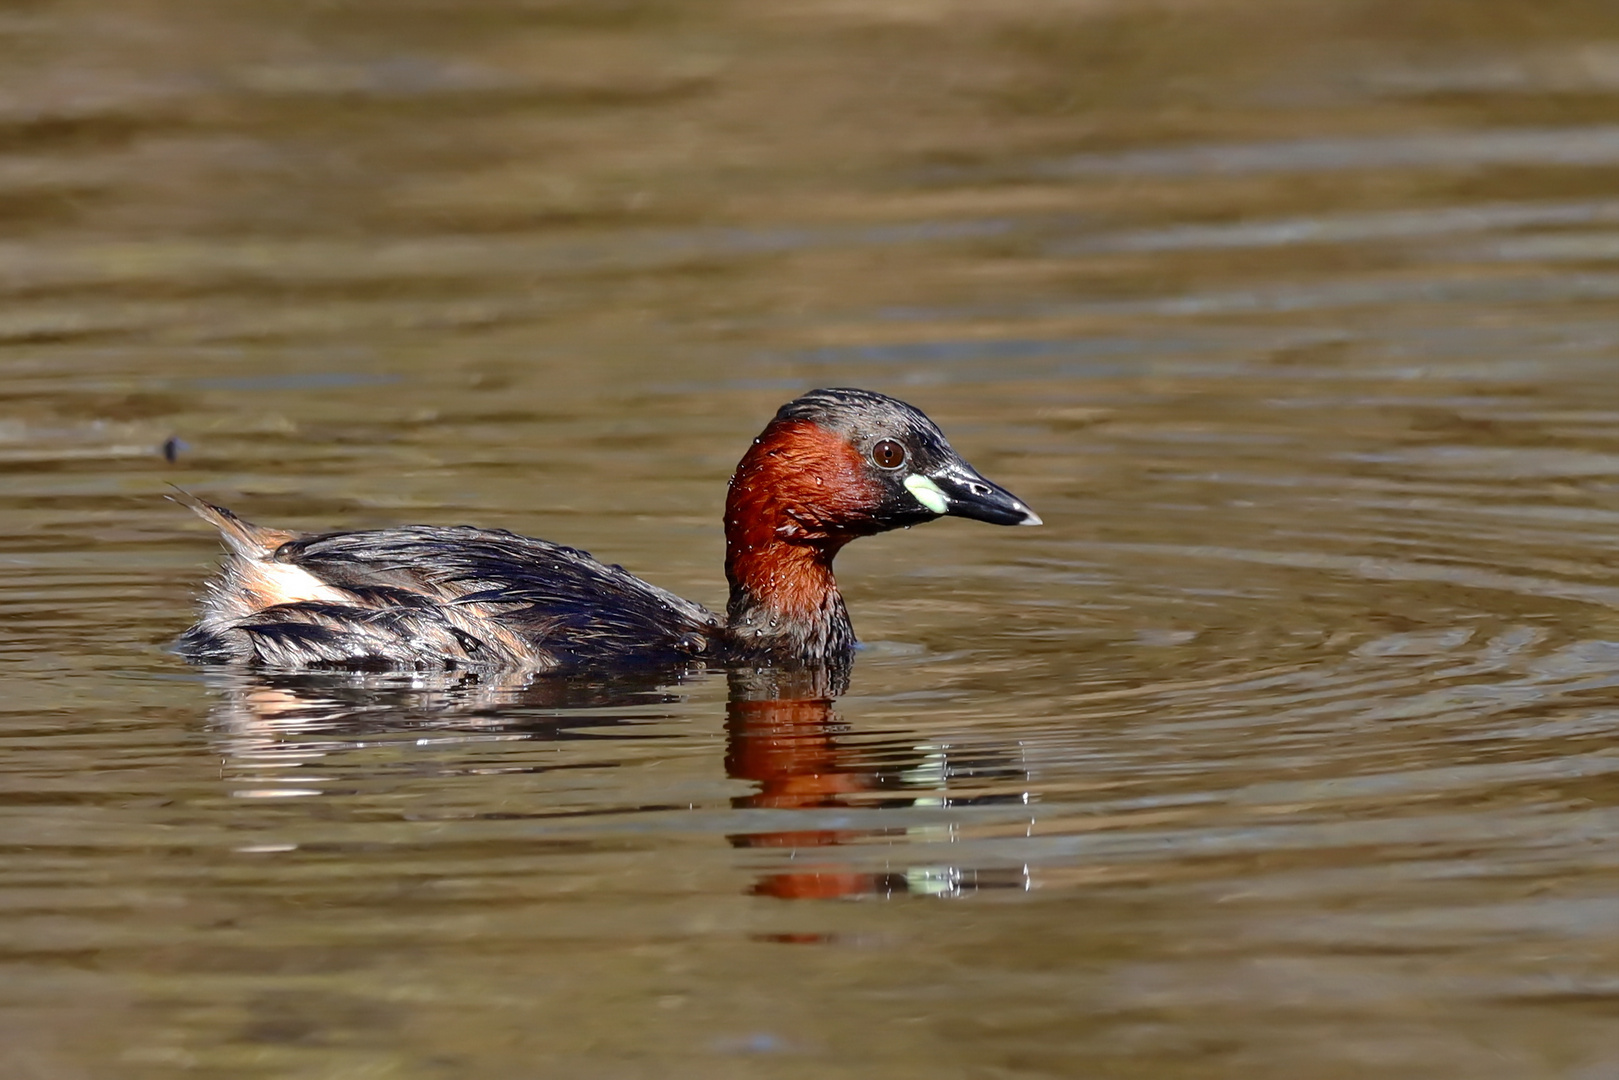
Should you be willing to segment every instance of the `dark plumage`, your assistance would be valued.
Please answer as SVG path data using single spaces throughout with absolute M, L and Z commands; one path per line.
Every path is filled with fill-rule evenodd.
M 727 572 L 732 594 L 726 619 L 575 549 L 501 530 L 421 526 L 300 536 L 247 524 L 229 511 L 181 493 L 177 498 L 219 528 L 231 550 L 220 577 L 210 583 L 202 618 L 177 641 L 178 652 L 195 662 L 256 664 L 279 669 L 342 668 L 458 669 L 476 672 L 551 671 L 680 663 L 691 659 L 819 662 L 847 658 L 855 638 L 830 568 L 837 550 L 850 539 L 952 513 L 1005 524 L 1037 524 L 1040 520 L 1010 494 L 983 479 L 956 455 L 931 421 L 908 404 L 869 391 L 818 390 L 785 405 L 744 457 L 731 484 L 726 513 Z
M 416 526 L 371 531 L 327 533 L 281 542 L 247 566 L 227 564 L 223 581 L 214 584 L 204 618 L 180 639 L 180 652 L 201 661 L 254 661 L 275 668 L 348 667 L 451 667 L 475 670 L 580 668 L 625 663 L 671 663 L 705 654 L 720 621 L 708 611 L 575 549 L 501 530 Z M 300 572 L 323 585 L 320 599 L 291 599 L 242 612 L 237 600 L 248 593 L 273 601 L 277 585 L 290 598 L 299 594 Z M 208 518 L 222 510 L 202 503 L 198 511 Z

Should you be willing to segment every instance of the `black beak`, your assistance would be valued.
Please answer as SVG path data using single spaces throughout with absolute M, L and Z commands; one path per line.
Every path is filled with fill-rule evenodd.
M 943 467 L 930 476 L 914 475 L 906 480 L 906 485 L 920 501 L 934 509 L 928 499 L 941 497 L 945 508 L 940 512 L 1000 525 L 1041 525 L 1043 520 L 1024 503 L 1007 490 L 985 479 L 964 462 L 958 460 Z M 916 490 L 913 485 L 929 484 L 935 491 Z

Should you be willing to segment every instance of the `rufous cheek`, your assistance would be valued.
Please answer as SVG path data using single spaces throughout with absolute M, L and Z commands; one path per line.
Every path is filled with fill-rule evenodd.
M 880 507 L 884 492 L 870 475 L 864 458 L 845 438 L 810 421 L 792 420 L 772 424 L 750 449 L 733 479 L 727 517 L 735 517 L 745 530 L 755 522 L 786 517 L 805 530 L 835 533 L 857 527 Z
M 775 477 L 783 505 L 798 508 L 800 512 L 816 519 L 818 524 L 834 529 L 861 521 L 880 508 L 883 492 L 870 476 L 864 457 L 844 437 L 812 423 L 800 423 L 792 434 L 786 455 L 787 461 Z

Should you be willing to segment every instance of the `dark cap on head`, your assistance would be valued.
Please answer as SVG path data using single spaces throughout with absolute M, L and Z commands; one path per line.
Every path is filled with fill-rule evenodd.
M 882 428 L 892 432 L 907 430 L 928 434 L 942 441 L 942 432 L 923 412 L 904 401 L 876 392 L 855 388 L 824 388 L 811 391 L 781 406 L 776 419 L 800 419 L 813 421 L 830 430 L 853 435 L 864 429 Z
M 870 475 L 888 491 L 884 511 L 876 517 L 888 528 L 917 523 L 945 515 L 962 516 L 1002 525 L 1038 525 L 1042 520 L 1011 493 L 982 477 L 955 452 L 937 425 L 916 407 L 887 395 L 863 389 L 842 387 L 815 389 L 780 407 L 776 421 L 806 420 L 844 437 L 868 464 Z

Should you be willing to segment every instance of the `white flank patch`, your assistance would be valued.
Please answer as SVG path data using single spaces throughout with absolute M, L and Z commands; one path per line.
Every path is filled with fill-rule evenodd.
M 941 515 L 946 514 L 949 503 L 947 496 L 930 478 L 919 474 L 912 474 L 904 479 L 904 486 L 920 504 L 932 512 Z
M 265 562 L 252 563 L 249 573 L 256 576 L 259 589 L 271 605 L 302 602 L 319 602 L 344 603 L 352 599 L 347 593 L 322 581 L 302 568 L 294 565 Z

